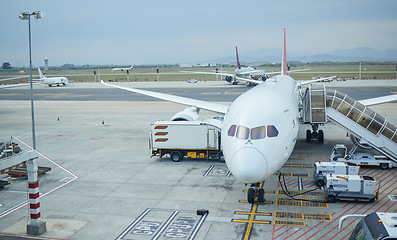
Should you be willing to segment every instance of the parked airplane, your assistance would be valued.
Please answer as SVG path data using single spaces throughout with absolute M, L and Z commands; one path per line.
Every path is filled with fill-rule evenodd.
M 68 79 L 65 77 L 54 77 L 48 78 L 41 72 L 40 68 L 38 68 L 39 76 L 40 74 L 40 79 L 38 81 L 41 83 L 46 84 L 51 87 L 53 85 L 57 85 L 57 86 L 61 85 L 65 85 L 68 84 Z
M 185 72 L 200 74 L 207 74 L 222 75 L 220 76 L 226 75 L 225 80 L 230 83 L 234 85 L 236 85 L 239 81 L 240 80 L 245 81 L 248 79 L 252 79 L 256 80 L 260 78 L 262 78 L 262 80 L 265 80 L 270 77 L 262 70 L 256 70 L 255 68 L 251 67 L 241 67 L 240 60 L 239 62 L 238 49 L 236 45 L 236 49 L 237 69 L 233 72 L 222 72 L 224 71 L 218 72 L 195 72 L 187 71 Z
M 290 156 L 296 143 L 299 125 L 299 89 L 301 85 L 312 83 L 312 80 L 297 84 L 294 79 L 287 75 L 286 42 L 286 33 L 284 28 L 284 42 L 281 74 L 265 81 L 249 79 L 258 85 L 244 93 L 232 102 L 230 106 L 171 95 L 109 84 L 102 81 L 104 85 L 142 94 L 169 101 L 192 106 L 175 115 L 184 116 L 188 115 L 192 119 L 197 119 L 199 109 L 204 109 L 225 115 L 221 127 L 222 148 L 226 164 L 230 171 L 239 181 L 251 185 L 248 192 L 248 201 L 252 204 L 257 196 L 259 202 L 264 202 L 264 190 L 259 183 L 272 175 L 281 168 Z
M 131 67 L 127 68 L 113 68 L 112 70 L 117 71 L 120 70 L 118 71 L 123 71 L 130 70 L 134 67 L 133 66 L 132 64 Z

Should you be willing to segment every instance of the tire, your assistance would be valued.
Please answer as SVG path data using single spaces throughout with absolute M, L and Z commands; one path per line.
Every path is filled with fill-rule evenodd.
M 324 134 L 323 130 L 319 130 L 318 139 L 319 143 L 324 143 Z
M 218 153 L 216 158 L 222 163 L 225 163 L 225 159 L 223 153 L 221 152 L 219 153 Z
M 171 159 L 175 162 L 176 162 L 180 161 L 182 157 L 180 152 L 178 151 L 174 151 L 169 155 L 171 155 Z
M 380 166 L 381 169 L 386 170 L 390 167 L 389 166 L 387 163 L 381 163 Z
M 264 188 L 263 190 L 262 188 L 258 190 L 258 200 L 256 200 L 260 203 L 263 203 L 265 199 L 264 198 Z
M 327 198 L 328 202 L 335 203 L 336 201 L 336 197 L 333 195 L 329 195 Z
M 254 188 L 249 188 L 248 190 L 247 199 L 249 203 L 253 204 L 255 199 L 255 192 Z
M 306 130 L 306 142 L 310 143 L 311 141 L 312 135 L 310 130 Z

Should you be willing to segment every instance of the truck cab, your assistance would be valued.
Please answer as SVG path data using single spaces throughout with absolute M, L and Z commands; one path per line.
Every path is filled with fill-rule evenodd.
M 339 223 L 339 229 L 343 228 L 343 221 L 349 218 L 362 218 L 359 222 L 355 227 L 350 235 L 349 240 L 362 239 L 374 240 L 372 239 L 380 240 L 397 239 L 397 213 L 392 213 L 377 212 L 366 215 L 347 215 L 340 218 Z

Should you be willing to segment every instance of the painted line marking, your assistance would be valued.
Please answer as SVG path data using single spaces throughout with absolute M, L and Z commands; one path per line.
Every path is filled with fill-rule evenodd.
M 123 231 L 115 240 L 149 239 L 153 240 L 175 238 L 193 240 L 197 235 L 208 215 L 208 211 L 197 220 L 197 216 L 196 211 L 165 209 L 152 209 L 148 208 Z
M 300 226 L 306 226 L 306 223 L 301 221 L 291 221 L 279 220 L 275 220 L 274 223 L 274 225 L 285 225 Z
M 41 198 L 57 190 L 78 179 L 78 176 L 74 174 L 54 161 L 37 150 L 36 151 L 36 152 L 47 160 L 49 161 L 63 170 L 72 176 L 69 181 L 68 181 L 49 191 L 42 194 L 40 194 L 39 198 Z M 30 201 L 26 200 L 22 202 L 0 213 L 0 219 L 24 207 L 28 205 L 29 202 Z M 32 150 L 33 150 L 33 148 L 18 137 L 14 137 L 16 139 L 26 146 Z
M 309 213 L 291 212 L 285 212 L 277 211 L 274 213 L 274 217 L 277 218 L 299 219 L 304 220 L 308 220 L 327 221 L 332 221 L 332 218 L 330 214 L 313 213 Z

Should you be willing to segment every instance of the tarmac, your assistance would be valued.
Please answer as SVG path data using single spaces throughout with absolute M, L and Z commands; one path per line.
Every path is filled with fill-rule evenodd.
M 384 171 L 377 168 L 362 168 L 362 173 L 383 181 L 379 199 L 373 203 L 344 202 L 330 203 L 318 203 L 321 194 L 302 197 L 314 200 L 313 202 L 289 200 L 281 191 L 277 175 L 265 181 L 266 204 L 250 204 L 246 202 L 246 186 L 231 176 L 225 164 L 214 160 L 185 159 L 176 163 L 167 158 L 152 157 L 148 147 L 148 140 L 151 123 L 158 120 L 167 120 L 186 106 L 160 101 L 72 101 L 46 100 L 35 102 L 35 113 L 37 148 L 40 155 L 37 165 L 51 167 L 51 171 L 39 177 L 42 220 L 46 222 L 47 230 L 39 239 L 232 239 L 345 239 L 358 221 L 347 220 L 345 229 L 339 230 L 337 226 L 339 217 L 348 214 L 365 214 L 377 211 L 397 212 L 397 205 L 388 195 L 397 195 L 397 168 Z M 298 176 L 302 177 L 304 190 L 314 189 L 311 164 L 317 161 L 327 161 L 332 147 L 338 143 L 346 144 L 350 148 L 352 144 L 345 131 L 332 123 L 321 128 L 325 133 L 325 144 L 305 143 L 306 124 L 300 127 L 297 145 L 287 165 L 280 170 L 291 175 L 284 178 L 289 191 L 298 189 Z M 0 179 L 6 179 L 12 183 L 0 191 L 0 239 L 25 239 L 29 213 L 27 201 L 27 180 L 0 175 Z M 0 105 L 0 140 L 8 140 L 12 136 L 26 152 L 32 145 L 30 101 L 1 100 Z M 397 103 L 386 103 L 371 108 L 397 126 Z M 140 88 L 154 88 L 160 86 L 176 87 L 219 86 L 219 82 L 200 83 L 196 85 L 182 83 L 140 83 Z M 361 81 L 365 84 L 390 87 L 391 92 L 396 90 L 396 81 L 373 82 Z M 103 88 L 98 83 L 74 83 L 74 88 Z M 357 81 L 325 83 L 334 86 L 357 86 Z M 200 111 L 203 118 L 220 116 L 206 111 Z M 209 210 L 205 215 L 197 215 L 197 209 Z M 225 88 L 231 87 L 222 83 Z

